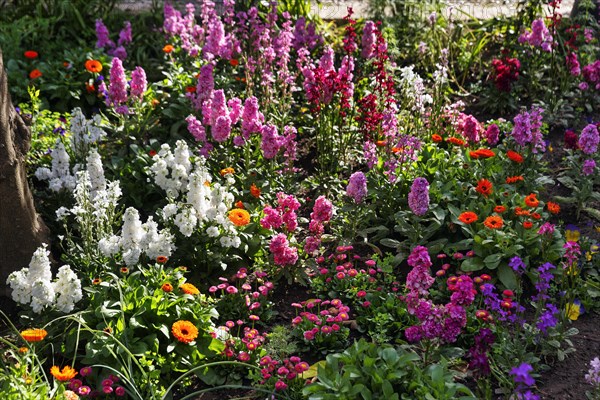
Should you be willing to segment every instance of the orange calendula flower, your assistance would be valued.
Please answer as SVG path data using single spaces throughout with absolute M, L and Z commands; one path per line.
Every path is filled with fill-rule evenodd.
M 38 53 L 37 51 L 29 50 L 27 51 L 25 51 L 24 54 L 25 58 L 29 59 L 33 59 L 37 58 L 39 54 Z
M 506 183 L 508 184 L 512 184 L 516 183 L 520 181 L 524 181 L 524 180 L 523 176 L 512 176 L 506 178 Z
M 485 159 L 490 158 L 495 156 L 494 152 L 488 149 L 480 149 L 473 151 L 469 152 L 470 157 L 474 159 Z
M 250 221 L 250 217 L 249 213 L 245 210 L 237 208 L 232 210 L 231 210 L 228 215 L 229 220 L 235 225 L 238 226 L 243 226 L 247 225 Z
M 457 138 L 453 137 L 449 137 L 451 138 L 446 139 L 446 141 L 452 144 L 460 146 L 464 146 L 465 143 L 464 140 Z
M 514 162 L 518 163 L 522 163 L 524 160 L 524 158 L 518 153 L 514 151 L 510 150 L 509 149 L 506 154 L 508 158 Z
M 441 135 L 437 134 L 433 134 L 431 137 L 432 141 L 436 143 L 439 143 L 443 141 L 443 139 Z
M 163 50 L 163 52 L 168 54 L 172 52 L 174 49 L 174 47 L 170 44 L 168 44 L 164 46 L 162 50 Z
M 98 73 L 102 71 L 103 67 L 101 62 L 97 60 L 87 60 L 85 63 L 85 67 L 87 71 L 94 73 Z
M 477 214 L 471 211 L 466 211 L 462 213 L 461 214 L 458 218 L 460 221 L 466 224 L 470 224 L 475 222 L 479 219 L 478 218 Z
M 24 340 L 28 342 L 38 342 L 43 340 L 47 335 L 47 331 L 43 329 L 27 329 L 21 332 L 21 334 Z
M 227 175 L 228 174 L 234 174 L 235 172 L 235 170 L 231 167 L 227 167 L 229 168 L 225 168 L 220 171 L 220 175 L 223 176 Z
M 549 212 L 553 214 L 558 214 L 560 211 L 560 205 L 556 203 L 549 201 L 548 201 L 546 205 Z
M 192 295 L 196 295 L 200 293 L 199 289 L 194 285 L 190 283 L 185 283 L 180 286 L 180 289 L 186 294 Z
M 175 338 L 180 342 L 185 343 L 190 343 L 194 341 L 198 336 L 198 330 L 194 324 L 189 321 L 184 320 L 180 320 L 175 322 L 172 326 L 172 333 Z
M 485 179 L 481 179 L 480 181 L 479 179 L 476 189 L 476 191 L 486 197 L 492 194 L 492 190 L 493 186 L 491 182 L 489 180 Z
M 50 370 L 50 372 L 54 377 L 56 379 L 61 382 L 65 382 L 68 381 L 72 379 L 78 374 L 76 370 L 69 366 L 67 366 L 63 367 L 61 371 L 58 366 L 52 366 Z
M 499 205 L 494 207 L 494 212 L 499 213 L 504 213 L 506 211 L 506 207 L 502 205 Z
M 539 201 L 536 196 L 538 195 L 532 193 L 532 194 L 529 195 L 525 197 L 525 201 L 526 205 L 533 208 L 538 206 L 539 205 Z
M 29 74 L 29 78 L 32 79 L 36 79 L 42 76 L 43 75 L 41 71 L 38 69 L 33 69 Z
M 165 256 L 159 256 L 156 258 L 156 262 L 160 264 L 163 264 L 167 262 L 168 260 L 169 259 Z
M 261 189 L 259 188 L 253 183 L 250 187 L 250 193 L 253 197 L 258 198 L 260 197 L 261 193 Z
M 488 216 L 484 221 L 484 225 L 489 228 L 492 229 L 499 229 L 503 227 L 504 223 L 503 219 L 501 217 L 497 216 Z
M 171 283 L 170 283 L 167 282 L 162 284 L 161 288 L 164 292 L 169 293 L 173 291 L 173 287 Z
M 533 223 L 530 221 L 524 221 L 523 224 L 523 228 L 526 229 L 531 229 L 533 227 Z

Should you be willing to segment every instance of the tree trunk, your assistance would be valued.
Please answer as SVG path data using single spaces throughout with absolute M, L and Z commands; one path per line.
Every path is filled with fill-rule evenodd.
M 36 212 L 31 192 L 29 188 L 24 160 L 30 146 L 31 134 L 21 117 L 16 111 L 12 103 L 9 92 L 7 78 L 3 63 L 2 51 L 0 48 L 0 295 L 8 295 L 9 291 L 6 285 L 6 279 L 10 273 L 28 265 L 36 248 L 48 239 L 48 230 L 41 218 Z

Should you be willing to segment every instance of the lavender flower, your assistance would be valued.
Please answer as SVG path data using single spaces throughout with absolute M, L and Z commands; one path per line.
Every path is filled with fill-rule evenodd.
M 132 73 L 131 78 L 131 96 L 135 97 L 141 100 L 142 99 L 147 88 L 147 81 L 145 72 L 143 68 L 138 66 Z
M 526 270 L 526 266 L 523 261 L 519 256 L 515 256 L 510 260 L 509 265 L 518 275 L 522 275 L 525 271 Z
M 350 176 L 348 185 L 346 189 L 346 192 L 349 197 L 352 197 L 357 204 L 361 203 L 367 194 L 367 181 L 366 177 L 363 172 L 357 171 Z
M 539 151 L 545 151 L 546 144 L 545 143 L 540 129 L 542 125 L 542 114 L 544 110 L 541 108 L 534 106 L 530 112 L 524 110 L 514 118 L 514 126 L 511 134 L 516 142 L 521 146 L 524 147 L 530 144 L 533 146 L 532 152 L 536 153 Z
M 590 368 L 585 376 L 585 380 L 591 385 L 597 387 L 595 388 L 600 388 L 600 358 L 596 357 L 590 361 Z
M 600 138 L 598 130 L 595 124 L 588 124 L 582 131 L 578 143 L 579 147 L 583 153 L 588 154 L 592 154 L 596 152 L 600 141 Z
M 531 377 L 530 372 L 532 372 L 533 368 L 530 364 L 522 363 L 517 367 L 511 368 L 510 375 L 513 375 L 514 382 L 518 384 L 521 383 L 527 386 L 531 386 L 535 384 L 535 380 Z
M 428 211 L 429 205 L 429 185 L 428 181 L 424 178 L 416 178 L 413 182 L 410 192 L 408 196 L 408 200 L 409 206 L 414 214 L 418 216 L 422 216 Z
M 132 33 L 131 24 L 129 21 L 125 21 L 124 26 L 124 28 L 119 32 L 118 46 L 120 46 L 128 44 L 132 42 Z
M 542 265 L 537 269 L 538 273 L 539 273 L 538 280 L 535 285 L 536 290 L 537 294 L 532 297 L 532 301 L 539 302 L 550 299 L 548 295 L 548 291 L 550 288 L 550 283 L 554 276 L 551 271 L 557 267 L 550 263 L 546 263 Z
M 546 307 L 544 311 L 540 316 L 536 325 L 536 326 L 543 334 L 547 334 L 547 330 L 556 326 L 558 322 L 557 316 L 560 312 L 554 305 L 549 303 Z
M 594 159 L 587 159 L 589 160 L 585 160 L 582 167 L 582 171 L 583 175 L 589 175 L 593 174 L 596 167 L 596 164 Z
M 109 32 L 107 28 L 103 23 L 102 19 L 97 19 L 95 23 L 96 34 L 97 38 L 96 47 L 99 48 L 105 48 L 114 47 L 114 42 L 111 41 L 109 37 Z
M 112 66 L 110 72 L 110 82 L 108 90 L 110 104 L 115 106 L 120 105 L 126 102 L 128 98 L 127 91 L 127 81 L 124 69 L 121 60 L 118 58 L 113 58 L 112 62 Z

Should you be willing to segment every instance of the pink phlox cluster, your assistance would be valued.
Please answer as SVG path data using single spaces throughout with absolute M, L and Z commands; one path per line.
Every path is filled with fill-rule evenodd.
M 265 118 L 263 114 L 259 110 L 259 106 L 257 97 L 251 96 L 245 100 L 242 115 L 242 135 L 244 140 L 248 140 L 251 134 L 261 132 L 263 123 Z
M 297 262 L 298 258 L 298 251 L 296 247 L 290 246 L 287 237 L 284 233 L 279 233 L 273 237 L 270 243 L 269 248 L 274 257 L 274 263 L 279 266 L 293 265 Z
M 594 85 L 596 90 L 600 90 L 600 60 L 598 60 L 586 66 L 583 69 L 583 77 L 588 82 L 583 82 L 580 84 L 586 84 L 585 86 L 587 89 L 587 83 Z
M 316 200 L 311 215 L 310 213 L 311 220 L 309 224 L 309 230 L 311 234 L 306 238 L 304 250 L 309 254 L 314 255 L 319 248 L 321 243 L 321 237 L 324 232 L 325 224 L 329 222 L 333 215 L 333 204 L 324 196 L 319 196 Z
M 575 76 L 579 76 L 581 73 L 580 63 L 579 63 L 577 55 L 575 52 L 570 52 L 566 57 L 566 64 L 569 69 L 571 75 Z
M 263 155 L 266 159 L 273 159 L 277 154 L 284 141 L 284 137 L 278 134 L 276 126 L 269 124 L 262 126 L 261 134 L 262 138 L 261 144 L 261 148 Z
M 531 27 L 531 31 L 526 31 L 522 33 L 518 39 L 519 43 L 527 43 L 534 47 L 539 47 L 546 52 L 550 52 L 554 43 L 554 40 L 543 20 L 541 18 L 533 21 Z
M 147 89 L 147 80 L 145 72 L 142 67 L 139 66 L 132 72 L 131 77 L 130 92 L 131 96 L 136 98 L 142 100 L 144 94 Z
M 600 138 L 598 129 L 595 124 L 588 124 L 582 131 L 579 137 L 578 141 L 578 145 L 582 152 L 589 155 L 596 153 L 600 142 Z
M 359 205 L 367 195 L 367 179 L 364 173 L 360 171 L 357 171 L 350 176 L 348 184 L 346 188 L 346 194 L 354 200 Z
M 374 53 L 374 47 L 376 40 L 376 27 L 374 21 L 367 21 L 364 26 L 363 31 L 361 43 L 362 46 L 361 55 L 363 58 L 368 59 L 372 57 Z
M 429 208 L 429 183 L 425 178 L 419 177 L 414 180 L 410 191 L 408 195 L 408 203 L 411 210 L 416 216 L 421 216 L 425 215 Z
M 266 229 L 279 229 L 284 224 L 286 225 L 286 229 L 288 232 L 292 232 L 298 227 L 296 211 L 299 209 L 300 205 L 299 201 L 292 195 L 288 195 L 280 191 L 277 195 L 277 200 L 278 204 L 276 209 L 269 206 L 266 206 L 262 212 L 266 215 L 260 221 L 261 226 Z
M 481 135 L 483 132 L 483 128 L 481 124 L 475 117 L 471 115 L 465 114 L 461 112 L 455 122 L 454 126 L 457 132 L 463 136 L 470 144 L 477 144 L 481 139 Z
M 485 132 L 485 136 L 487 143 L 491 146 L 493 146 L 497 144 L 499 140 L 499 135 L 500 131 L 498 125 L 496 124 L 492 124 L 487 127 L 487 128 Z
M 128 98 L 127 90 L 128 88 L 127 79 L 123 68 L 122 61 L 118 58 L 113 58 L 110 73 L 110 81 L 108 89 L 108 95 L 107 104 L 116 107 L 121 106 L 127 102 Z

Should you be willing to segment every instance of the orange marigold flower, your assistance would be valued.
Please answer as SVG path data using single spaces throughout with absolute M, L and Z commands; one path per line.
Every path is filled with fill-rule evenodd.
M 503 227 L 504 223 L 503 219 L 501 217 L 497 216 L 488 216 L 484 221 L 484 225 L 489 228 L 492 229 L 499 229 Z
M 465 144 L 464 140 L 458 138 L 452 137 L 449 138 L 445 140 L 450 143 L 455 145 L 462 146 Z
M 232 210 L 231 210 L 228 215 L 229 220 L 235 225 L 238 226 L 243 226 L 247 225 L 250 221 L 250 215 L 247 211 L 242 209 L 237 208 Z
M 38 69 L 33 69 L 29 74 L 29 78 L 32 79 L 36 79 L 42 76 L 43 75 L 41 71 Z
M 50 370 L 50 372 L 54 377 L 56 379 L 61 382 L 65 382 L 70 380 L 74 378 L 78 373 L 76 370 L 69 366 L 67 366 L 63 367 L 61 371 L 58 366 L 52 366 Z
M 518 163 L 522 163 L 524 160 L 524 158 L 518 153 L 514 151 L 510 150 L 509 149 L 506 154 L 508 158 L 514 162 Z
M 478 217 L 476 213 L 470 211 L 466 211 L 462 213 L 461 214 L 458 219 L 462 222 L 466 224 L 470 224 L 478 220 Z
M 485 179 L 480 179 L 477 184 L 476 191 L 486 197 L 492 194 L 492 190 L 493 186 L 491 182 L 489 180 Z
M 499 213 L 504 213 L 506 211 L 506 207 L 502 205 L 499 205 L 494 207 L 494 212 Z
M 261 193 L 261 189 L 259 188 L 253 183 L 250 187 L 250 193 L 253 197 L 258 198 L 260 197 Z
M 220 171 L 220 175 L 223 176 L 227 175 L 228 174 L 234 174 L 235 172 L 235 171 L 232 167 L 228 167 L 226 168 L 225 168 Z
M 431 137 L 432 141 L 436 143 L 439 143 L 443 141 L 443 139 L 441 135 L 437 134 L 433 134 Z
M 164 292 L 169 293 L 173 291 L 173 287 L 171 283 L 167 282 L 166 282 L 162 284 L 161 288 Z
M 102 71 L 103 67 L 101 62 L 97 60 L 87 60 L 85 63 L 85 67 L 87 71 L 94 73 L 98 73 Z
M 160 264 L 163 264 L 167 262 L 168 260 L 169 259 L 165 256 L 159 256 L 156 258 L 156 262 Z
M 523 228 L 527 229 L 531 229 L 533 225 L 534 224 L 530 221 L 524 221 L 523 224 Z
M 184 320 L 180 320 L 175 322 L 172 326 L 172 333 L 175 338 L 180 342 L 185 343 L 190 343 L 194 341 L 198 336 L 198 330 L 194 324 L 189 321 Z
M 546 205 L 549 212 L 553 214 L 558 214 L 560 211 L 560 205 L 556 203 L 549 201 L 548 201 Z
M 520 181 L 524 181 L 524 180 L 523 176 L 512 176 L 506 178 L 506 183 L 509 184 L 513 184 Z
M 525 201 L 526 205 L 533 208 L 533 207 L 537 207 L 539 205 L 539 201 L 536 196 L 538 195 L 532 193 L 532 194 L 529 195 L 525 197 Z
M 21 334 L 24 340 L 28 342 L 38 342 L 43 340 L 47 335 L 47 331 L 43 329 L 27 329 L 21 332 Z
M 186 294 L 192 295 L 196 295 L 200 293 L 199 289 L 194 285 L 190 283 L 185 283 L 180 286 L 180 289 Z
M 31 50 L 27 50 L 29 51 L 25 51 L 24 54 L 25 58 L 32 59 L 34 59 L 38 57 L 38 52 Z
M 174 47 L 170 44 L 168 44 L 163 47 L 163 52 L 168 54 L 172 52 L 174 49 Z

